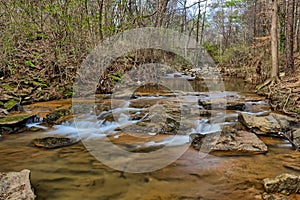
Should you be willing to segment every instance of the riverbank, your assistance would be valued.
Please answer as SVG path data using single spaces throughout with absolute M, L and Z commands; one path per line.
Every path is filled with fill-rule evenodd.
M 295 117 L 299 117 L 300 111 L 300 76 L 299 78 L 300 70 L 300 55 L 296 54 L 294 60 L 295 58 L 295 73 L 287 75 L 284 72 L 280 73 L 280 77 L 279 82 L 271 84 L 266 84 L 263 88 L 262 86 L 264 82 L 268 76 L 269 70 L 263 74 L 265 76 L 260 76 L 257 70 L 259 70 L 259 66 L 255 65 L 243 66 L 241 65 L 221 64 L 217 66 L 219 70 L 223 77 L 236 78 L 240 78 L 247 82 L 256 86 L 257 90 L 256 89 L 257 94 L 265 96 L 269 99 L 273 110 L 285 113 L 291 115 Z M 251 63 L 251 59 L 249 59 L 248 64 Z M 264 68 L 271 68 L 268 66 L 264 66 Z M 247 62 L 245 63 L 242 62 L 242 64 L 247 64 Z

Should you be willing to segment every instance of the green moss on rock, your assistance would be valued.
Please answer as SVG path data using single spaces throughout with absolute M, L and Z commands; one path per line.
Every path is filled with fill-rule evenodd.
M 17 123 L 24 120 L 29 118 L 33 116 L 32 115 L 24 114 L 20 115 L 16 115 L 10 116 L 3 118 L 0 119 L 0 125 L 7 124 L 12 124 Z
M 12 109 L 14 106 L 18 104 L 18 101 L 14 99 L 12 99 L 8 100 L 5 104 L 4 102 L 4 108 L 8 110 Z

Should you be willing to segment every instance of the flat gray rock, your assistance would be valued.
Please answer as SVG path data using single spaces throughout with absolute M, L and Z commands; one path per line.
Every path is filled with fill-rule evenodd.
M 0 173 L 0 199 L 3 200 L 34 200 L 36 196 L 35 195 L 31 187 L 30 178 L 30 171 L 28 170 L 23 170 L 20 172 L 16 172 Z

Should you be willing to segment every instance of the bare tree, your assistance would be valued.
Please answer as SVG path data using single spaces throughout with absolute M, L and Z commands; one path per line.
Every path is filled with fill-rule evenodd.
M 163 23 L 164 16 L 167 11 L 168 4 L 170 0 L 158 0 L 157 9 L 157 16 L 154 27 L 160 27 L 164 24 Z
M 287 26 L 286 33 L 286 70 L 288 73 L 292 73 L 295 71 L 294 66 L 294 56 L 293 52 L 294 48 L 293 49 L 294 41 L 294 13 L 295 1 L 293 0 L 288 0 L 287 4 L 286 23 L 286 28 Z
M 271 45 L 272 59 L 272 63 L 271 78 L 274 79 L 278 79 L 279 74 L 279 70 L 278 51 L 278 0 L 273 0 L 272 12 L 272 16 L 271 33 Z

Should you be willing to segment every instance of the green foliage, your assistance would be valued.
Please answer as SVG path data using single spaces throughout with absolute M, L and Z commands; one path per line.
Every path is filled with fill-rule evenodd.
M 229 0 L 225 2 L 223 6 L 224 7 L 234 7 L 239 5 L 244 2 L 246 1 L 244 0 Z
M 64 97 L 70 98 L 68 97 L 71 97 L 75 95 L 75 92 L 74 91 L 70 91 L 66 93 L 65 92 Z
M 14 99 L 11 99 L 5 103 L 4 104 L 4 108 L 8 110 L 9 110 L 15 106 L 18 102 L 18 101 Z
M 122 76 L 120 72 L 118 72 L 114 74 L 109 74 L 109 76 L 107 77 L 111 78 L 112 83 L 115 84 L 122 81 Z
M 35 65 L 32 61 L 28 60 L 26 62 L 25 60 L 25 65 L 29 67 L 35 67 Z
M 219 46 L 218 44 L 214 44 L 209 42 L 204 42 L 203 46 L 206 50 L 211 57 L 212 55 L 212 58 L 216 61 L 218 61 L 219 53 Z
M 204 45 L 203 45 L 206 50 L 213 58 L 215 62 L 220 63 L 228 63 L 232 60 L 239 58 L 245 55 L 245 51 L 246 53 L 248 50 L 246 45 L 235 45 L 228 48 L 222 53 L 224 54 L 220 54 L 220 49 L 218 44 L 208 43 L 210 42 L 205 42 Z
M 233 22 L 240 23 L 242 22 L 242 16 L 238 14 L 232 14 L 230 15 L 229 16 L 229 20 L 230 18 Z
M 248 47 L 246 45 L 240 44 L 242 45 L 237 45 L 231 46 L 225 50 L 223 54 L 221 55 L 219 55 L 218 60 L 219 63 L 229 63 L 234 60 L 238 59 L 244 56 L 245 56 L 246 52 L 248 52 Z
M 14 89 L 11 85 L 7 83 L 8 84 L 2 84 L 2 88 L 7 91 L 13 91 Z
M 8 65 L 9 73 L 10 75 L 14 75 L 15 74 L 14 67 L 12 65 Z

